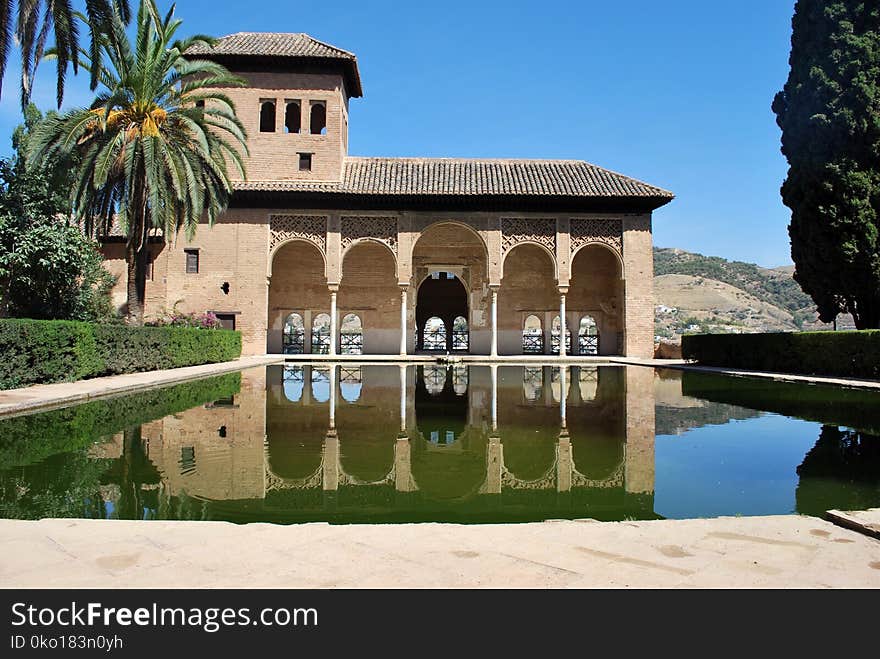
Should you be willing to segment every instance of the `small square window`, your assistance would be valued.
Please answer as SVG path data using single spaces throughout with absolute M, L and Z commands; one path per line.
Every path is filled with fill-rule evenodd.
M 223 329 L 235 330 L 236 325 L 235 318 L 236 314 L 232 313 L 220 313 L 214 312 L 220 324 Z
M 312 153 L 299 153 L 299 171 L 311 171 L 312 167 Z
M 186 265 L 186 273 L 191 274 L 199 273 L 199 249 L 186 249 L 185 251 Z

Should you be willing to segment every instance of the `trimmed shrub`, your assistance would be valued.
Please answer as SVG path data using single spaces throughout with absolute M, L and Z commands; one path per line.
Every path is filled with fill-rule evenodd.
M 685 359 L 698 361 L 701 365 L 796 374 L 875 379 L 880 379 L 880 330 L 745 334 L 693 335 L 684 336 L 682 342 L 682 354 Z
M 22 319 L 0 319 L 0 390 L 43 383 L 64 382 L 99 376 L 146 371 L 228 361 L 238 358 L 241 352 L 241 336 L 239 332 L 227 330 L 207 330 L 183 327 L 135 327 L 111 324 L 96 324 L 72 321 L 49 321 Z

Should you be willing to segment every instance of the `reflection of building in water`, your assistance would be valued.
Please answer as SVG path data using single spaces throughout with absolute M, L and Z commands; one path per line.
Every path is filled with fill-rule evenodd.
M 220 500 L 262 498 L 265 492 L 262 465 L 264 458 L 263 440 L 265 423 L 265 372 L 262 368 L 242 372 L 241 392 L 228 399 L 220 400 L 142 425 L 141 434 L 145 454 L 161 473 L 163 490 L 171 497 L 183 493 L 203 498 Z
M 544 517 L 546 506 L 571 506 L 566 514 L 603 517 L 603 510 L 626 510 L 630 515 L 653 516 L 654 455 L 653 376 L 651 369 L 635 367 L 568 368 L 544 367 L 420 367 L 378 366 L 350 367 L 305 365 L 278 367 L 243 374 L 242 392 L 232 398 L 143 425 L 146 452 L 161 473 L 164 492 L 214 501 L 216 516 L 232 516 L 223 500 L 264 500 L 237 511 L 238 519 L 321 518 L 328 510 L 383 514 L 410 508 L 444 518 L 445 505 L 479 514 L 492 499 L 522 519 Z

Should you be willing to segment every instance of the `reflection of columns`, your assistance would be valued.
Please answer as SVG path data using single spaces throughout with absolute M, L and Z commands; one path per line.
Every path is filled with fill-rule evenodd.
M 568 431 L 563 428 L 559 435 L 557 446 L 557 492 L 567 492 L 571 490 L 572 476 L 572 467 L 573 463 L 571 442 Z
M 625 488 L 628 493 L 653 493 L 655 484 L 655 415 L 654 370 L 646 367 L 625 366 L 626 390 L 625 396 L 626 406 Z
M 325 437 L 323 452 L 322 483 L 324 491 L 335 491 L 338 489 L 339 477 L 339 440 L 335 429 L 329 429 Z
M 566 319 L 566 299 L 567 287 L 559 287 L 560 299 L 560 325 L 559 348 L 559 357 L 566 357 L 566 330 L 567 326 Z
M 498 388 L 497 375 L 497 365 L 490 365 L 491 381 L 491 427 L 493 433 L 497 432 L 498 425 L 497 420 L 497 392 Z
M 401 297 L 400 328 L 400 349 L 399 353 L 402 357 L 407 354 L 407 295 L 408 287 L 404 285 L 400 285 Z
M 337 333 L 338 329 L 337 324 L 337 293 L 338 287 L 334 286 L 330 288 L 331 297 L 330 306 L 330 338 L 329 355 L 337 355 Z
M 498 286 L 491 286 L 491 333 L 490 356 L 494 357 L 498 356 L 497 304 Z
M 560 398 L 560 412 L 562 429 L 565 430 L 566 426 L 567 404 L 568 391 L 567 390 L 567 367 L 561 366 L 559 370 Z
M 487 452 L 487 472 L 486 489 L 488 494 L 501 494 L 501 478 L 503 462 L 503 449 L 500 438 L 496 433 L 489 436 Z
M 335 432 L 336 391 L 336 365 L 332 364 L 329 370 L 329 374 L 328 378 L 329 382 L 329 428 Z
M 406 395 L 407 373 L 407 366 L 399 366 L 400 376 L 400 433 L 405 436 L 407 428 L 406 419 L 406 408 L 407 400 Z
M 416 487 L 412 476 L 411 463 L 411 445 L 406 434 L 402 433 L 396 440 L 394 455 L 395 471 L 395 490 L 399 492 L 410 492 L 415 491 Z

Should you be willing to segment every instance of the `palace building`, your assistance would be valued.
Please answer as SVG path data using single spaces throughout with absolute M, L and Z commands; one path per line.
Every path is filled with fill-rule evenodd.
M 188 54 L 215 60 L 246 79 L 249 86 L 227 90 L 248 133 L 247 180 L 235 182 L 231 206 L 212 227 L 202 226 L 190 242 L 182 235 L 155 243 L 147 285 L 147 318 L 169 309 L 216 313 L 224 324 L 243 332 L 243 353 L 411 354 L 434 351 L 483 355 L 586 354 L 653 356 L 652 211 L 672 200 L 672 193 L 580 160 L 555 160 L 361 157 L 347 155 L 350 101 L 363 95 L 357 60 L 353 54 L 302 34 L 238 33 L 223 38 L 213 49 L 197 48 Z M 123 246 L 109 242 L 104 248 L 110 270 L 121 275 L 113 295 L 119 304 L 126 300 Z

